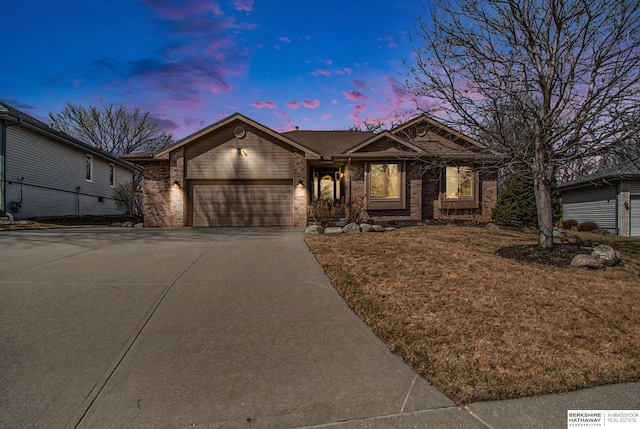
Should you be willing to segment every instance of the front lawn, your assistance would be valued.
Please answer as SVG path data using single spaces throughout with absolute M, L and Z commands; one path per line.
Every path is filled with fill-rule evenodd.
M 608 243 L 621 253 L 624 265 L 597 271 L 526 263 L 497 256 L 498 249 L 510 246 L 536 244 L 536 235 L 504 230 L 495 231 L 482 228 L 449 226 L 407 227 L 386 233 L 374 233 L 306 236 L 306 242 L 346 302 L 392 350 L 429 381 L 459 404 L 559 392 L 606 384 L 640 380 L 640 239 L 583 235 L 595 245 Z

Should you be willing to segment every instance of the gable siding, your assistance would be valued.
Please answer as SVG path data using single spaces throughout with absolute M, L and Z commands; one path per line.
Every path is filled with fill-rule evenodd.
M 208 135 L 200 140 L 189 145 L 185 148 L 186 170 L 187 179 L 289 179 L 293 177 L 293 153 L 268 139 L 248 127 L 244 127 L 247 132 L 244 138 L 236 138 L 233 133 L 234 126 L 230 126 L 212 135 Z M 242 147 L 242 153 L 238 154 L 237 148 Z
M 562 193 L 563 207 L 563 220 L 573 219 L 580 223 L 585 222 L 595 222 L 599 228 L 606 229 L 613 233 L 617 234 L 618 230 L 617 201 L 617 186 L 601 186 L 599 187 L 586 187 L 563 191 Z
M 93 154 L 93 182 L 86 181 L 85 157 L 87 152 L 77 149 L 24 127 L 12 127 L 7 130 L 6 163 L 6 202 L 8 210 L 12 201 L 22 201 L 22 210 L 15 214 L 20 217 L 99 214 L 118 214 L 113 197 L 113 189 L 109 184 L 110 170 L 110 161 Z M 132 180 L 134 172 L 114 163 L 116 184 Z

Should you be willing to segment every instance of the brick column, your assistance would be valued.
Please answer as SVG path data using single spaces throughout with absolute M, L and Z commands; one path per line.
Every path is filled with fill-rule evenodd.
M 143 162 L 144 169 L 142 185 L 143 189 L 142 208 L 145 227 L 165 227 L 169 226 L 168 218 L 169 198 L 169 163 L 166 161 Z
M 184 162 L 184 147 L 180 147 L 170 153 L 170 175 L 169 182 L 170 186 L 169 199 L 169 216 L 168 223 L 170 227 L 182 227 L 186 225 L 185 220 L 185 196 L 186 188 Z
M 306 226 L 308 218 L 307 210 L 309 185 L 308 180 L 307 163 L 304 154 L 293 152 L 294 174 L 293 182 L 294 190 L 294 213 L 293 218 L 294 226 Z

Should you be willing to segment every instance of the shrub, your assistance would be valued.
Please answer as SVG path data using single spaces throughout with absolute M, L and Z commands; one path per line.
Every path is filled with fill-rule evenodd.
M 337 217 L 345 216 L 345 223 L 361 223 L 363 212 L 364 202 L 358 200 L 354 200 L 346 198 L 338 201 L 333 201 L 322 199 L 312 201 L 307 208 L 308 214 L 317 224 L 325 227 L 334 225 L 334 222 Z
M 589 232 L 594 230 L 598 228 L 597 224 L 593 222 L 587 221 L 588 222 L 583 222 L 577 225 L 577 230 L 583 232 Z
M 568 230 L 570 230 L 575 228 L 578 226 L 578 222 L 576 220 L 572 219 L 562 220 L 562 228 Z
M 334 202 L 322 199 L 312 201 L 308 208 L 308 214 L 315 222 L 317 224 L 323 227 L 332 226 L 334 225 L 334 216 L 340 214 L 341 208 Z
M 508 176 L 503 189 L 492 211 L 492 218 L 494 223 L 498 225 L 521 227 L 538 227 L 538 217 L 535 196 L 533 176 L 529 171 L 516 171 Z M 552 185 L 552 194 L 553 218 L 554 222 L 560 219 L 561 215 L 561 207 L 559 203 L 559 195 L 554 181 Z
M 115 207 L 131 216 L 142 217 L 142 181 L 139 177 L 133 180 L 134 181 L 124 182 L 116 185 L 113 191 L 113 196 L 115 200 Z

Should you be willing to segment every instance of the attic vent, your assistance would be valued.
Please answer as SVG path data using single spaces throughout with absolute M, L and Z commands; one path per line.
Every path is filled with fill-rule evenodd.
M 427 130 L 426 126 L 422 125 L 419 125 L 417 128 L 417 132 L 418 136 L 423 137 L 427 134 Z
M 236 138 L 240 139 L 246 136 L 246 131 L 243 127 L 239 126 L 234 129 L 234 134 Z

